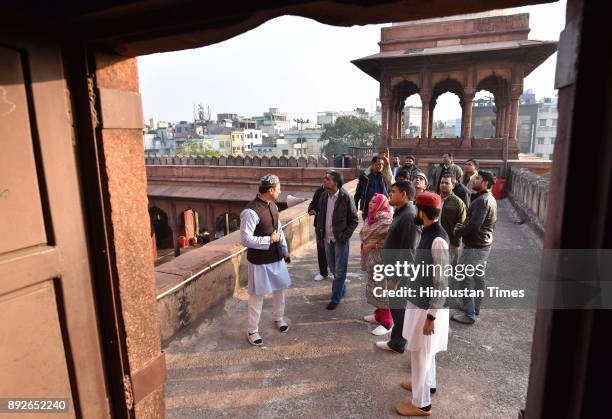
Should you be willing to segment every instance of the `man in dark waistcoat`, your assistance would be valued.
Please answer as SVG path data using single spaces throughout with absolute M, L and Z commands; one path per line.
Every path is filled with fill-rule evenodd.
M 259 193 L 246 207 L 242 212 L 240 218 L 241 243 L 247 247 L 248 283 L 248 320 L 247 339 L 252 345 L 259 346 L 263 345 L 263 340 L 258 331 L 258 327 L 262 309 L 264 295 L 273 294 L 273 314 L 276 326 L 280 332 L 285 333 L 289 330 L 289 326 L 284 319 L 285 291 L 290 285 L 291 281 L 286 263 L 291 262 L 286 241 L 279 218 L 279 212 L 275 202 L 281 191 L 279 178 L 274 175 L 266 175 L 260 180 Z

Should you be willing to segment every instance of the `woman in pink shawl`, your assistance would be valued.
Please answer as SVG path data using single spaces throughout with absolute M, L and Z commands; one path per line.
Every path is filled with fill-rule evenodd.
M 368 216 L 364 225 L 360 233 L 361 245 L 361 268 L 366 274 L 366 298 L 368 303 L 376 307 L 374 314 L 365 316 L 364 320 L 370 323 L 379 325 L 371 333 L 378 336 L 389 333 L 393 324 L 388 298 L 384 297 L 376 297 L 373 291 L 375 287 L 381 287 L 386 291 L 386 280 L 378 281 L 373 281 L 373 267 L 378 264 L 382 263 L 381 250 L 388 232 L 390 226 L 392 222 L 392 208 L 387 198 L 383 194 L 375 193 L 368 205 Z

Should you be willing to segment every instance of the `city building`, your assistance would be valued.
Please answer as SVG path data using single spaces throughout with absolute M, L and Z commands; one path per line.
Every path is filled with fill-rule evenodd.
M 249 152 L 253 151 L 253 145 L 262 145 L 263 139 L 262 135 L 262 131 L 257 129 L 243 129 L 244 152 Z
M 317 120 L 316 125 L 319 125 L 320 127 L 324 127 L 328 125 L 334 124 L 338 117 L 344 116 L 360 118 L 371 120 L 375 119 L 371 114 L 364 109 L 366 108 L 356 108 L 350 111 L 322 111 L 317 113 Z M 316 128 L 312 122 L 309 127 Z
M 237 156 L 242 156 L 244 153 L 244 131 L 232 131 L 231 136 L 231 154 Z
M 276 146 L 274 147 L 273 154 L 277 156 L 284 156 L 289 157 L 294 155 L 295 150 L 293 141 L 282 137 L 279 137 L 276 142 Z
M 269 108 L 268 112 L 263 112 L 263 116 L 257 116 L 250 119 L 255 122 L 255 128 L 262 130 L 262 132 L 272 136 L 277 135 L 291 128 L 291 123 L 286 114 L 287 113 L 279 112 L 278 108 Z
M 422 111 L 421 107 L 409 106 L 405 106 L 404 111 L 404 132 L 406 137 L 413 138 L 420 136 L 421 127 Z
M 232 121 L 237 120 L 238 118 L 238 114 L 234 113 L 219 113 L 221 114 L 217 114 L 217 122 L 223 122 L 227 120 Z
M 342 116 L 351 116 L 359 118 L 368 119 L 369 121 L 370 117 L 370 113 L 365 110 L 365 108 L 356 108 L 350 111 L 344 111 L 340 112 L 341 117 Z
M 517 139 L 520 153 L 533 154 L 534 150 L 535 135 L 539 104 L 532 100 L 533 93 L 524 94 L 525 100 L 519 106 L 519 110 L 517 134 Z M 494 138 L 496 131 L 496 110 L 495 103 L 491 97 L 486 99 L 479 99 L 474 101 L 472 112 L 472 134 L 474 138 Z
M 432 129 L 432 138 L 454 138 L 460 136 L 461 118 L 443 121 L 441 120 L 434 121 Z
M 275 146 L 266 144 L 257 144 L 252 146 L 252 149 L 251 154 L 263 154 L 270 155 L 274 154 L 275 150 Z
M 204 130 L 202 126 L 198 125 L 196 126 L 193 122 L 185 121 L 178 121 L 174 126 L 174 138 L 193 138 L 200 137 L 204 134 Z
M 215 140 L 218 147 L 217 150 L 223 155 L 228 155 L 232 154 L 232 141 L 231 134 L 216 134 L 212 135 L 208 135 Z
M 558 117 L 557 104 L 557 97 L 553 98 L 546 98 L 538 104 L 537 123 L 535 131 L 535 143 L 532 152 L 538 156 L 548 159 L 552 159 L 553 152 L 556 135 Z
M 335 111 L 323 111 L 317 113 L 317 124 L 318 124 L 323 127 L 327 125 L 332 125 L 338 117 L 339 116 L 339 112 Z
M 234 128 L 245 129 L 257 129 L 257 121 L 251 118 L 239 118 L 238 120 L 234 121 L 234 125 L 233 123 Z
M 532 104 L 536 103 L 535 89 L 527 89 L 521 96 L 521 103 L 528 104 Z
M 323 130 L 321 129 L 313 129 L 309 128 L 300 130 L 294 129 L 284 132 L 284 139 L 289 144 L 293 144 L 293 154 L 288 154 L 289 156 L 314 155 L 320 155 L 323 147 L 325 146 L 326 142 L 319 141 Z

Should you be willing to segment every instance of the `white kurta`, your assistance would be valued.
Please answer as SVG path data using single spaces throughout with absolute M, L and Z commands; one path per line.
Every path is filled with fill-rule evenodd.
M 253 264 L 247 261 L 248 269 L 248 293 L 251 295 L 265 295 L 270 294 L 277 290 L 288 288 L 292 282 L 284 259 L 279 260 L 281 261 L 267 264 Z M 256 212 L 250 209 L 244 209 L 240 216 L 240 228 L 241 244 L 249 248 L 262 250 L 266 250 L 270 248 L 271 241 L 270 236 L 254 236 L 254 231 L 260 220 Z M 283 255 L 288 252 L 287 244 L 281 224 L 279 219 L 277 230 L 280 234 L 280 242 Z
M 437 302 L 433 301 L 432 308 L 427 310 L 419 308 L 415 305 L 408 301 L 405 313 L 403 328 L 403 336 L 407 341 L 406 351 L 418 351 L 422 349 L 435 353 L 447 350 L 449 323 L 449 309 L 440 308 Z M 439 237 L 432 242 L 432 253 L 434 264 L 440 264 L 445 267 L 449 261 L 449 248 L 447 242 L 443 239 Z M 434 334 L 428 336 L 423 334 L 423 329 L 428 313 L 436 317 Z M 434 289 L 442 289 L 446 287 L 447 282 L 443 275 L 434 275 Z

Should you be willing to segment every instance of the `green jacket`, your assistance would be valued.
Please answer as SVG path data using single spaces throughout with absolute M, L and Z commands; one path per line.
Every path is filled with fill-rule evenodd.
M 464 203 L 458 196 L 451 192 L 449 196 L 444 201 L 440 218 L 440 223 L 446 232 L 449 238 L 450 244 L 455 247 L 461 246 L 461 238 L 454 235 L 453 230 L 457 223 L 463 223 L 466 218 L 466 208 Z

